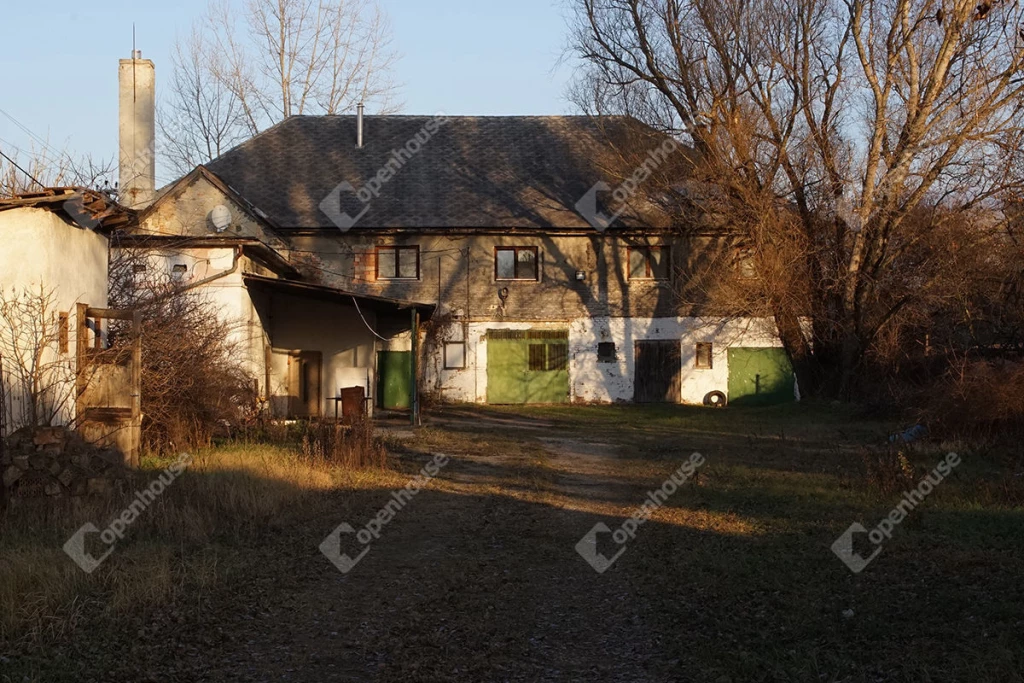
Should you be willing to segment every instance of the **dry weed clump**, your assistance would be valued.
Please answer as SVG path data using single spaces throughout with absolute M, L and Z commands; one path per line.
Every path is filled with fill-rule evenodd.
M 888 447 L 881 449 L 875 449 L 865 448 L 862 452 L 862 460 L 867 482 L 874 489 L 884 494 L 894 494 L 902 492 L 910 488 L 916 484 L 915 471 L 906 454 L 903 450 Z
M 376 435 L 373 423 L 369 418 L 361 418 L 348 425 L 326 420 L 304 422 L 300 443 L 303 456 L 314 461 L 322 461 L 352 469 L 381 469 L 387 465 L 387 450 L 382 439 Z
M 931 387 L 921 402 L 924 406 L 923 414 L 933 427 L 947 434 L 977 437 L 1008 435 L 1021 435 L 1024 431 L 1024 363 L 1002 360 L 965 362 L 955 366 L 937 383 Z

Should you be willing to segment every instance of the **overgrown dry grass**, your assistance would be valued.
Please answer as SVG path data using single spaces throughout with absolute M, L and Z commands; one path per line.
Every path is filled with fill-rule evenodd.
M 328 509 L 337 511 L 338 501 L 325 495 L 339 489 L 379 488 L 395 481 L 396 473 L 380 470 L 347 470 L 323 459 L 301 458 L 296 451 L 278 447 L 237 446 L 199 451 L 185 472 L 134 522 L 111 556 L 92 576 L 80 570 L 64 553 L 61 546 L 81 525 L 92 522 L 101 530 L 132 502 L 135 490 L 141 490 L 173 461 L 166 459 L 147 459 L 138 475 L 121 494 L 101 502 L 68 503 L 55 508 L 46 501 L 17 503 L 0 521 L 0 642 L 52 640 L 69 636 L 85 611 L 95 612 L 97 607 L 112 616 L 155 609 L 183 595 L 197 596 L 227 579 L 244 564 L 231 547 L 254 542 L 268 530 L 286 529 L 298 520 Z
M 91 577 L 65 559 L 59 545 L 88 514 L 62 510 L 34 524 L 5 522 L 1 562 L 15 558 L 19 569 L 0 586 L 6 632 L 0 650 L 13 661 L 11 681 L 110 681 L 329 680 L 334 674 L 379 681 L 805 681 L 852 683 L 1024 681 L 1019 529 L 1024 509 L 1024 476 L 1003 454 L 968 443 L 921 442 L 889 449 L 887 436 L 901 425 L 856 417 L 843 407 L 811 406 L 716 411 L 671 407 L 447 408 L 420 431 L 397 426 L 389 442 L 392 469 L 354 472 L 293 449 L 235 446 L 201 453 L 194 466 Z M 952 449 L 965 461 L 896 531 L 877 560 L 863 574 L 853 575 L 829 548 L 852 522 L 876 525 L 898 501 L 905 483 L 917 481 Z M 343 577 L 316 549 L 326 533 L 343 520 L 359 527 L 371 518 L 432 454 L 450 454 L 452 463 L 388 527 L 361 564 Z M 615 566 L 599 576 L 573 548 L 597 521 L 615 528 L 694 450 L 705 454 L 708 463 L 640 531 Z M 150 479 L 167 461 L 146 462 Z M 102 526 L 116 505 L 94 513 Z

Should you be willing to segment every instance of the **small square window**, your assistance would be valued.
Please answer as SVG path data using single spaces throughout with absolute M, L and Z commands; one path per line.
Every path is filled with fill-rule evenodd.
M 713 365 L 713 344 L 709 343 L 698 343 L 696 346 L 695 361 L 695 367 L 698 369 L 712 369 Z
M 736 251 L 735 262 L 735 268 L 740 278 L 746 280 L 757 279 L 757 269 L 754 249 L 750 248 L 741 248 Z
M 174 278 L 179 279 L 184 277 L 188 271 L 188 267 L 184 264 L 175 264 L 172 268 L 172 274 Z
M 445 369 L 464 369 L 466 366 L 466 346 L 464 342 L 449 342 L 444 344 L 444 357 Z
M 669 280 L 671 272 L 670 248 L 666 246 L 653 246 L 649 247 L 630 247 L 628 255 L 629 270 L 628 275 L 630 280 Z
M 376 249 L 377 265 L 376 275 L 377 279 L 386 280 L 397 279 L 414 280 L 419 279 L 420 267 L 419 246 L 383 246 Z
M 600 342 L 598 345 L 598 362 L 611 363 L 616 362 L 617 358 L 616 350 L 616 346 L 614 342 Z
M 496 247 L 495 252 L 495 280 L 526 280 L 535 281 L 539 279 L 538 258 L 538 249 L 534 247 Z

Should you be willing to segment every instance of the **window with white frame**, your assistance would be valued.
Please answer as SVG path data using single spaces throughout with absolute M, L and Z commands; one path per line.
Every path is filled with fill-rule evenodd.
M 466 369 L 466 346 L 465 342 L 448 342 L 444 344 L 444 366 L 446 370 L 462 369 Z

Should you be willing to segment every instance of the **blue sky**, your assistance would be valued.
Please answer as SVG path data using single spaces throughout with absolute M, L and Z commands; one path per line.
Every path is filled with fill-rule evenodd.
M 110 159 L 117 149 L 117 59 L 130 56 L 133 20 L 136 24 L 138 47 L 157 64 L 158 97 L 162 70 L 169 69 L 169 52 L 177 35 L 186 33 L 193 19 L 203 13 L 207 0 L 113 0 L 32 2 L 23 0 L 0 0 L 0 70 L 6 81 L 0 108 L 55 148 Z M 395 47 L 401 55 L 396 71 L 404 113 L 427 114 L 442 111 L 452 115 L 549 114 L 573 113 L 564 95 L 572 66 L 559 63 L 565 40 L 566 24 L 561 0 L 381 0 L 392 21 Z M 0 113 L 0 149 L 8 153 L 10 144 L 28 151 L 34 142 L 30 136 Z M 169 181 L 166 171 L 159 171 L 162 181 Z

